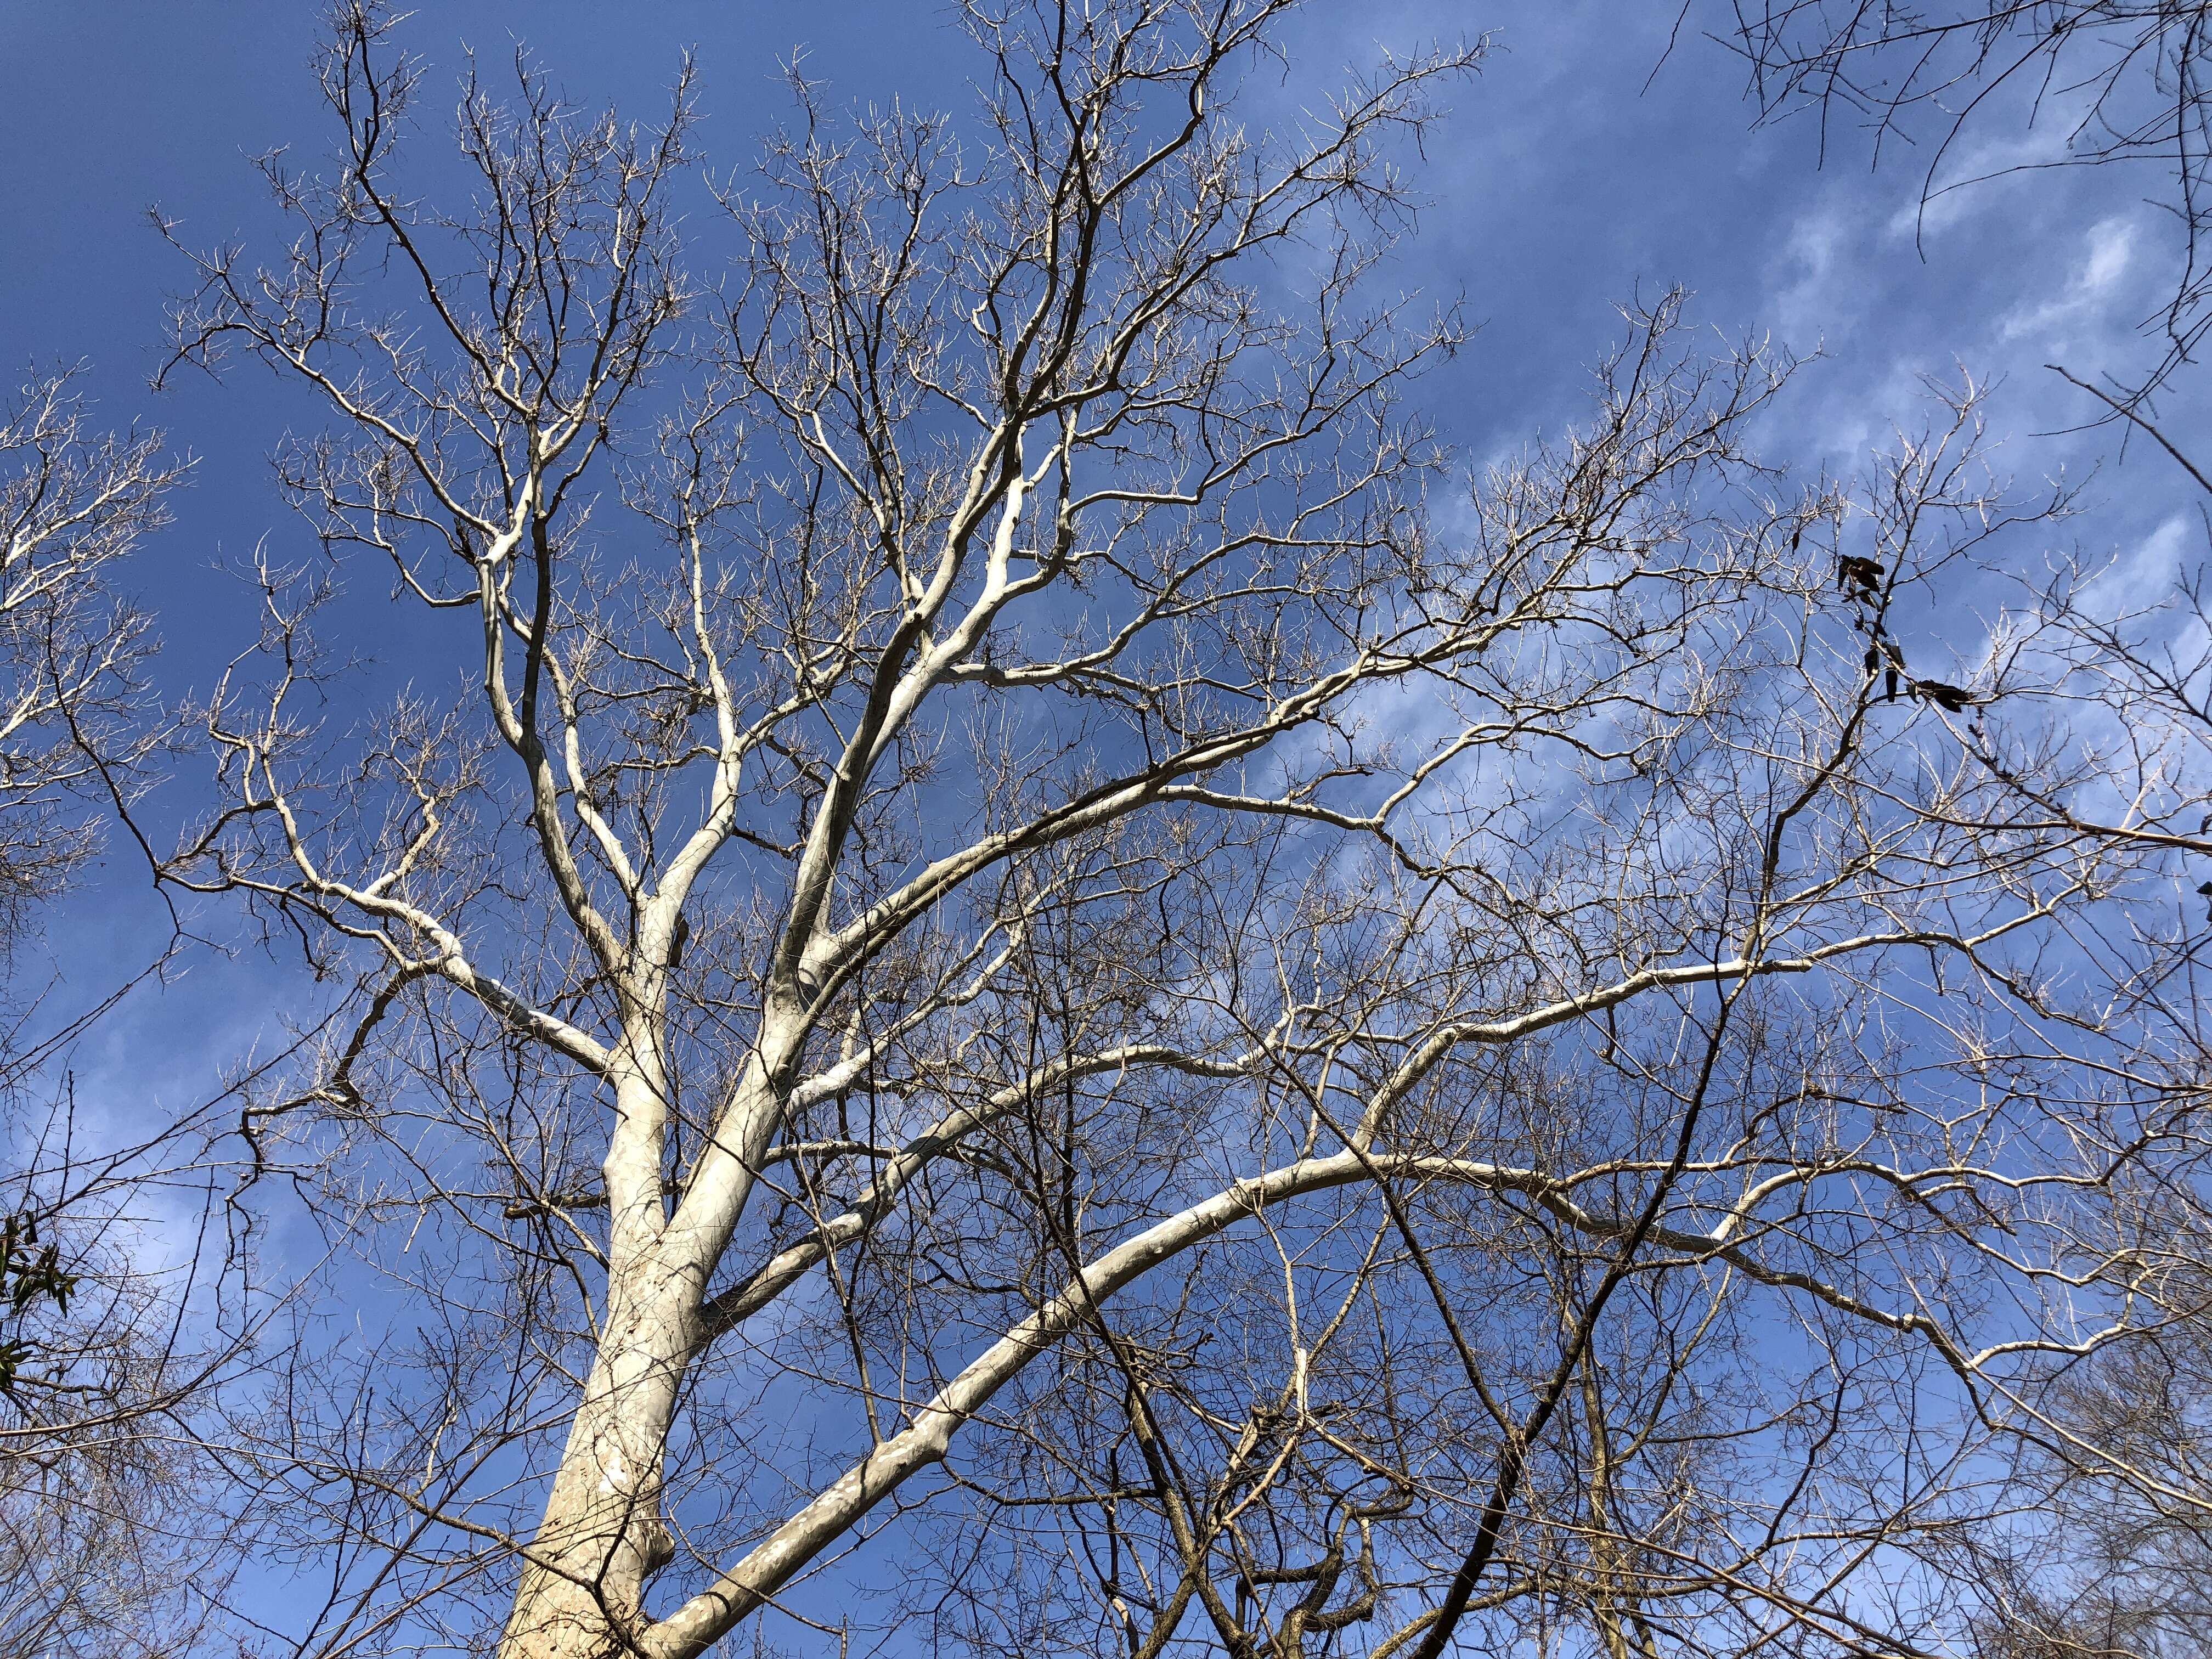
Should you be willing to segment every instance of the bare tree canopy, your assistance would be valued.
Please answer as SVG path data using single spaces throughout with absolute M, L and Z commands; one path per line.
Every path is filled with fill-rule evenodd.
M 2212 6 L 2178 0 L 1733 0 L 1734 25 L 1723 37 L 1747 59 L 1761 115 L 1771 119 L 1808 110 L 1820 121 L 1824 151 L 1835 124 L 1862 125 L 1871 134 L 1876 159 L 1902 145 L 1926 155 L 1922 202 L 1984 182 L 1993 173 L 2069 166 L 2122 164 L 2149 199 L 2168 212 L 2179 233 L 2178 275 L 2162 313 L 2148 323 L 2164 334 L 2165 354 L 2142 386 L 2153 390 L 2196 355 L 2212 321 Z M 2024 103 L 2029 120 L 2063 137 L 2063 151 L 2024 161 L 2002 158 L 1977 173 L 1961 140 Z
M 224 1485 L 198 1498 L 287 1583 L 283 1617 L 141 1625 L 152 1649 L 608 1659 L 908 1644 L 957 1653 L 1295 1659 L 2181 1651 L 2202 1613 L 2082 1583 L 2092 1507 L 2142 1523 L 2105 1553 L 2139 1579 L 2200 1559 L 2212 1492 L 2185 1433 L 2202 1389 L 2206 1054 L 2197 992 L 2212 830 L 2212 633 L 2193 585 L 2143 605 L 2045 546 L 2075 492 L 2019 493 L 1991 470 L 1983 388 L 1962 374 L 1844 475 L 1785 469 L 1769 441 L 1801 364 L 1765 338 L 1715 335 L 1668 289 L 1626 307 L 1571 425 L 1468 464 L 1448 448 L 1430 377 L 1468 337 L 1455 305 L 1401 287 L 1425 140 L 1487 55 L 1480 40 L 1389 57 L 1323 96 L 1291 67 L 1294 0 L 965 0 L 968 106 L 836 106 L 794 67 L 789 118 L 748 171 L 708 167 L 689 62 L 653 125 L 570 101 L 531 58 L 465 76 L 452 118 L 397 13 L 348 0 L 317 61 L 335 146 L 258 163 L 288 231 L 265 246 L 157 220 L 187 275 L 165 374 L 265 368 L 314 408 L 275 457 L 296 526 L 240 566 L 237 656 L 180 725 L 212 795 L 183 830 L 133 782 L 161 726 L 135 700 L 146 624 L 46 571 L 97 568 L 158 525 L 173 473 L 152 438 L 95 439 L 53 380 L 6 429 L 7 595 L 23 592 L 21 763 L 0 737 L 0 868 L 82 856 L 4 799 L 96 787 L 185 918 L 241 915 L 324 986 L 216 1097 L 242 1160 L 222 1214 L 312 1264 L 296 1296 L 240 1267 L 207 1331 L 124 1252 L 27 1259 L 40 1387 L 129 1411 L 23 1425 L 42 1480 L 11 1571 L 112 1558 L 150 1580 L 232 1558 L 94 1534 L 185 1492 L 213 1447 Z M 1794 7 L 1742 21 L 1777 97 L 1862 95 L 1851 68 L 1903 12 Z M 93 1651 L 148 1601 L 76 1603 L 75 1569 L 24 1651 Z M 172 1167 L 155 1156 L 64 1170 L 56 1190 L 146 1198 Z M 1984 74 L 2015 20 L 1991 12 L 1960 75 Z M 2138 1397 L 2157 1365 L 2185 1367 L 2170 1410 Z M 252 1341 L 257 1372 L 204 1402 Z
M 0 413 L 0 941 L 11 942 L 27 903 L 55 894 L 88 853 L 92 823 L 75 806 L 105 792 L 102 768 L 123 774 L 145 741 L 137 714 L 144 696 L 139 672 L 149 623 L 111 587 L 112 565 L 167 522 L 164 498 L 184 469 L 165 457 L 159 434 L 104 434 L 94 429 L 73 386 L 77 369 L 37 374 Z
M 145 688 L 153 621 L 128 599 L 123 562 L 168 522 L 167 498 L 187 470 L 152 432 L 103 432 L 80 393 L 81 367 L 35 374 L 0 415 L 0 957 L 8 971 L 0 1051 L 0 1651 L 31 1656 L 191 1652 L 233 1560 L 196 1442 L 213 1389 L 242 1352 L 241 1334 L 187 1319 L 198 1263 L 189 1246 L 163 1260 L 139 1235 L 150 1211 L 204 1189 L 203 1124 L 141 1120 L 119 1140 L 89 1135 L 78 1122 L 65 1058 L 131 987 L 95 997 L 23 993 L 21 982 L 39 969 L 25 946 L 100 848 L 101 807 L 136 799 L 162 727 Z

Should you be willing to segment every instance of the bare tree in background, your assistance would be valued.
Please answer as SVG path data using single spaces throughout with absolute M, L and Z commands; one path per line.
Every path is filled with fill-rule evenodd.
M 150 623 L 112 588 L 113 566 L 167 520 L 163 499 L 182 474 L 155 434 L 105 434 L 94 428 L 75 388 L 78 370 L 36 376 L 0 416 L 0 936 L 11 946 L 33 902 L 56 895 L 91 850 L 95 821 L 82 807 L 105 796 L 101 764 L 125 773 L 147 741 L 140 670 Z
M 0 1652 L 64 1659 L 102 1655 L 179 1656 L 203 1650 L 242 1543 L 234 1495 L 217 1480 L 203 1438 L 222 1387 L 237 1375 L 251 1333 L 209 1315 L 205 1268 L 224 1239 L 203 1214 L 199 1249 L 175 1236 L 210 1199 L 203 1124 L 163 1122 L 138 1145 L 117 1146 L 73 1124 L 66 1099 L 61 1109 L 15 1125 L 4 1187 L 11 1233 L 37 1231 L 32 1257 L 52 1270 L 27 1287 L 33 1294 L 0 1300 L 0 1353 L 8 1371 L 0 1392 Z
M 2146 163 L 2160 179 L 2153 197 L 2181 230 L 2181 267 L 2161 324 L 2168 350 L 2152 374 L 2133 383 L 2058 372 L 2139 439 L 2158 446 L 2209 495 L 2212 480 L 2179 428 L 2161 424 L 2148 398 L 2198 354 L 2212 318 L 2208 64 L 2212 7 L 2115 0 L 2043 0 L 2015 5 L 1806 2 L 1736 7 L 1731 38 L 1750 61 L 1763 113 L 1863 120 L 1883 148 L 1934 136 L 1923 198 L 1979 181 L 1943 176 L 1958 142 L 2008 100 L 2069 124 L 2065 155 L 2033 166 Z M 1978 1645 L 2004 1659 L 2196 1654 L 2212 1641 L 2212 1473 L 2204 1458 L 2212 1413 L 2212 1304 L 2205 1297 L 2209 1201 L 2193 1137 L 2191 1153 L 2155 1180 L 2117 1183 L 2110 1202 L 2160 1248 L 2142 1291 L 2160 1312 L 2125 1340 L 2061 1369 L 2030 1395 L 2039 1429 L 2022 1443 L 2002 1524 L 1978 1532 L 1970 1576 L 1989 1595 Z M 2085 800 L 2022 777 L 2002 747 L 1978 743 L 1978 759 L 2043 824 L 2164 855 L 2179 890 L 2212 901 L 2212 838 L 2197 799 L 2212 760 L 2212 656 L 2204 648 L 2210 570 L 2199 553 L 2144 599 L 2095 562 L 2063 562 L 2044 574 L 2017 610 L 2016 649 L 2046 657 L 2036 670 L 2057 720 L 2090 737 L 2112 775 L 2112 787 Z M 2119 988 L 2181 1062 L 2203 1075 L 2209 1056 L 2200 991 L 2206 927 L 2194 915 L 2164 930 Z
M 2063 155 L 2018 167 L 2117 165 L 2130 178 L 2147 171 L 2162 176 L 2144 195 L 2171 215 L 2180 233 L 2179 270 L 2172 297 L 2153 325 L 2165 332 L 2166 352 L 2136 392 L 2153 392 L 2197 353 L 2212 322 L 2212 7 L 2190 0 L 1733 0 L 1734 24 L 1720 36 L 1748 60 L 1762 116 L 1771 119 L 1810 110 L 1827 132 L 1838 121 L 1863 125 L 1873 135 L 1877 158 L 1902 144 L 1926 149 L 1923 202 L 1983 180 L 1948 176 L 1945 167 L 1970 128 L 2025 101 L 2033 120 L 2063 124 Z
M 2212 1203 L 2202 1126 L 2175 1121 L 2165 1157 L 2115 1173 L 2095 1206 L 2112 1236 L 2133 1237 L 2143 1318 L 2118 1340 L 2068 1359 L 2019 1395 L 2021 1437 L 1989 1522 L 1962 1540 L 1960 1572 L 1985 1603 L 1974 1632 L 1976 1650 L 2003 1659 L 2084 1659 L 2112 1654 L 2160 1659 L 2201 1651 L 2212 1638 L 2212 1474 L 2205 1439 L 2212 1423 Z M 2144 932 L 2125 971 L 2110 976 L 2111 1005 L 2154 1034 L 2175 1082 L 2212 1073 L 2212 1040 L 2201 988 L 2212 936 L 2212 832 L 2201 793 L 2212 771 L 2212 571 L 2201 551 L 2147 580 L 2106 561 L 2056 559 L 2037 573 L 1993 572 L 2019 585 L 2002 647 L 2023 665 L 2018 714 L 2074 734 L 2106 775 L 2091 792 L 2057 790 L 2021 764 L 2021 752 L 1984 730 L 1972 734 L 1968 751 L 1990 780 L 2013 795 L 2024 828 L 2083 837 L 2160 860 L 2179 899 L 2174 919 Z M 2163 448 L 2209 495 L 2212 482 L 2186 449 L 2138 405 L 2084 385 L 2142 437 Z
M 255 1095 L 244 1122 L 267 1192 L 287 1176 L 351 1263 L 332 1282 L 368 1334 L 309 1356 L 241 1449 L 281 1496 L 276 1541 L 315 1569 L 301 1650 L 679 1656 L 880 1620 L 976 1652 L 1419 1656 L 1576 1632 L 1609 1653 L 1923 1651 L 1957 1626 L 1955 1597 L 1928 1593 L 2052 1371 L 2157 1320 L 2158 1254 L 2103 1194 L 2185 1156 L 2203 1075 L 2128 985 L 2173 916 L 2167 848 L 2053 820 L 2035 799 L 2100 800 L 2118 774 L 2036 700 L 2049 653 L 1960 638 L 1952 586 L 2012 520 L 1982 462 L 1971 387 L 1846 483 L 1790 487 L 1749 447 L 1788 360 L 1698 345 L 1674 296 L 1633 316 L 1578 425 L 1433 502 L 1447 460 L 1411 398 L 1458 326 L 1392 291 L 1384 260 L 1414 207 L 1401 167 L 1475 47 L 1394 61 L 1328 101 L 1270 104 L 1288 0 L 963 7 L 985 82 L 980 127 L 899 107 L 838 118 L 808 85 L 756 179 L 721 189 L 732 274 L 702 276 L 689 74 L 656 130 L 568 107 L 525 61 L 511 103 L 467 80 L 458 107 L 466 204 L 440 209 L 398 171 L 423 82 L 377 9 L 343 10 L 321 70 L 342 141 L 326 172 L 264 163 L 295 238 L 279 259 L 200 252 L 179 361 L 246 352 L 319 392 L 334 420 L 278 457 L 293 497 L 340 562 L 251 572 L 260 633 L 203 710 L 225 799 L 166 866 L 176 887 L 236 896 L 356 989 L 345 1032 L 299 1087 Z M 407 685 L 373 720 L 325 718 L 356 642 L 401 656 Z M 365 554 L 412 613 L 402 629 L 337 582 Z
M 225 1568 L 192 1426 L 237 1347 L 186 1317 L 194 1264 L 172 1245 L 166 1261 L 137 1231 L 150 1209 L 204 1188 L 192 1166 L 193 1125 L 151 1122 L 139 1108 L 122 1144 L 78 1124 L 65 1074 L 67 1051 L 115 1006 L 119 993 L 70 1010 L 28 981 L 50 969 L 36 944 L 46 904 L 68 886 L 98 847 L 104 811 L 134 793 L 161 726 L 143 686 L 152 626 L 117 584 L 125 560 L 168 522 L 165 499 L 185 471 L 155 434 L 102 432 L 80 396 L 81 369 L 36 375 L 0 416 L 0 936 L 9 969 L 7 1042 L 0 1057 L 0 1651 L 27 1656 L 185 1653 L 194 1644 Z

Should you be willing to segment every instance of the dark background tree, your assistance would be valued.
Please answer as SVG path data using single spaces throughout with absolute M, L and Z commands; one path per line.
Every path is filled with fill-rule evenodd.
M 0 416 L 0 963 L 4 963 L 5 1044 L 0 1047 L 0 1124 L 8 1132 L 0 1170 L 0 1650 L 11 1655 L 182 1654 L 194 1649 L 231 1565 L 234 1539 L 198 1441 L 216 1402 L 216 1385 L 240 1356 L 241 1331 L 207 1322 L 200 1249 L 219 1261 L 226 1239 L 219 1224 L 194 1244 L 155 1234 L 154 1218 L 189 1223 L 210 1200 L 206 1117 L 142 1121 L 126 1138 L 92 1133 L 78 1121 L 68 1062 L 77 1045 L 101 1036 L 133 983 L 92 998 L 54 976 L 40 935 L 66 892 L 95 860 L 116 805 L 140 794 L 166 726 L 145 684 L 155 624 L 130 599 L 131 557 L 167 524 L 168 498 L 187 471 L 154 432 L 104 432 L 80 394 L 81 368 L 35 375 Z M 146 940 L 137 985 L 159 974 L 171 940 Z
M 1923 208 L 1945 192 L 1972 189 L 1998 173 L 2057 167 L 2111 167 L 2113 187 L 2160 206 L 2172 229 L 2173 278 L 2166 305 L 2144 326 L 2164 339 L 2154 367 L 2121 383 L 2130 399 L 2154 391 L 2197 356 L 2212 321 L 2212 7 L 2190 0 L 1733 0 L 1733 28 L 1716 32 L 1748 61 L 1759 112 L 1768 121 L 1799 116 L 1819 122 L 1824 155 L 1868 145 L 1877 161 L 1891 159 L 1921 168 Z M 1975 167 L 1974 139 L 2040 130 L 2063 140 L 2054 152 Z M 2084 365 L 2085 373 L 2123 374 L 2116 366 Z

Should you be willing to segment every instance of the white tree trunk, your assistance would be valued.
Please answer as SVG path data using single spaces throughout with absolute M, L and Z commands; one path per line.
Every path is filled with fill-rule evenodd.
M 500 1648 L 501 1659 L 591 1659 L 636 1650 L 646 1582 L 673 1551 L 663 1514 L 665 1452 L 684 1377 L 702 1342 L 704 1289 L 747 1200 L 763 1146 L 780 1110 L 771 1079 L 777 1062 L 802 1039 L 793 1020 L 772 1016 L 720 1119 L 729 1140 L 709 1148 L 693 1171 L 686 1199 L 668 1217 L 660 1185 L 665 1091 L 661 1066 L 649 1058 L 624 1066 L 616 1089 L 617 1127 L 605 1168 L 610 1209 L 608 1310 L 597 1353 Z M 635 1020 L 622 1052 L 647 1058 L 659 1053 L 649 1014 Z
M 668 1558 L 672 1542 L 661 1513 L 665 1448 L 679 1386 L 691 1351 L 691 1334 L 664 1274 L 662 1284 L 634 1283 L 620 1299 L 585 1391 L 501 1647 L 501 1659 L 593 1659 L 623 1650 L 619 1632 L 637 1627 L 646 1579 Z

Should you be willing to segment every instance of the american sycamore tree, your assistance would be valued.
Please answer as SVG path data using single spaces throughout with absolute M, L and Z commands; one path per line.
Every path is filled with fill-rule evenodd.
M 1786 477 L 1755 446 L 1794 362 L 1689 326 L 1675 294 L 1629 312 L 1575 425 L 1472 469 L 1448 451 L 1423 376 L 1462 340 L 1453 306 L 1401 290 L 1391 255 L 1420 207 L 1419 139 L 1480 64 L 1480 44 L 1389 60 L 1323 98 L 1288 76 L 1289 0 L 970 0 L 975 106 L 843 110 L 794 76 L 793 117 L 749 173 L 703 170 L 687 71 L 658 126 L 568 106 L 537 70 L 460 88 L 458 179 L 435 156 L 443 99 L 380 9 L 342 9 L 320 64 L 334 152 L 263 163 L 292 240 L 195 251 L 176 363 L 261 362 L 325 409 L 276 459 L 321 550 L 270 544 L 243 587 L 259 632 L 194 716 L 222 797 L 160 866 L 172 893 L 244 902 L 345 995 L 307 1073 L 246 1097 L 251 1203 L 301 1206 L 322 1231 L 343 1329 L 304 1340 L 230 1454 L 273 1500 L 265 1549 L 313 1565 L 299 1651 L 680 1656 L 922 1641 L 962 1651 L 1433 1659 L 1448 1651 L 1922 1653 L 1958 1636 L 2021 1450 L 2093 1444 L 2051 1385 L 2187 1308 L 2182 1202 L 2205 1098 L 2189 986 L 2203 752 L 2183 726 L 2130 720 L 2155 690 L 2142 621 L 2087 621 L 2087 578 L 2014 561 L 2064 500 L 2014 501 L 1981 459 L 1980 393 L 1963 384 L 1846 478 Z M 373 653 L 393 693 L 359 713 L 349 663 Z

